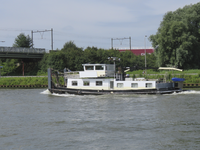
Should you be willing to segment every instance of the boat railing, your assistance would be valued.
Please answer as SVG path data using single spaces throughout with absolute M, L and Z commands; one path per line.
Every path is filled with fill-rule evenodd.
M 69 72 L 64 72 L 67 74 L 79 74 L 79 71 L 67 71 Z
M 158 79 L 153 79 L 139 78 L 133 78 L 129 77 L 127 78 L 126 76 L 125 81 L 158 81 Z
M 158 79 L 153 79 L 141 78 L 143 77 L 139 78 L 133 78 L 129 77 L 127 78 L 126 76 L 125 81 L 156 81 L 158 83 L 170 83 L 173 81 L 168 81 L 162 78 Z
M 61 72 L 57 70 L 51 69 L 50 74 L 48 74 L 48 78 L 51 77 L 51 80 L 52 88 L 55 87 L 60 87 L 64 86 L 64 80 L 63 75 L 65 75 Z
M 79 71 L 72 71 L 70 72 L 64 72 L 64 78 L 76 78 L 74 79 L 80 78 Z

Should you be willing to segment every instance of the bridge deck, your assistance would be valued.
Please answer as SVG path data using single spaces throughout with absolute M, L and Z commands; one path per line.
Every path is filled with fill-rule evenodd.
M 29 48 L 13 47 L 0 47 L 0 58 L 42 58 L 45 53 L 45 49 L 33 48 Z

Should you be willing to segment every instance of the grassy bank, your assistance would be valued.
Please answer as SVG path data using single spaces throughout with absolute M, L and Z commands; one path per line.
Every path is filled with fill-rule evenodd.
M 171 78 L 175 77 L 180 78 L 185 78 L 184 84 L 185 83 L 200 83 L 200 70 L 186 70 L 181 72 L 177 71 L 155 71 L 151 69 L 149 70 L 147 70 L 147 74 L 143 74 L 143 71 L 145 70 L 140 70 L 129 72 L 126 73 L 130 75 L 130 77 L 136 78 L 134 77 L 144 77 L 148 79 L 166 79 L 167 81 L 171 81 Z
M 143 70 L 137 70 L 139 71 L 128 72 L 126 73 L 131 75 L 129 76 L 134 78 L 137 77 L 144 77 L 148 79 L 166 79 L 167 81 L 171 81 L 171 78 L 176 77 L 181 78 L 185 78 L 184 84 L 200 84 L 200 71 L 195 70 L 191 71 L 175 72 L 165 72 L 167 71 L 157 72 L 152 70 L 148 70 L 147 73 L 149 74 L 142 74 Z M 34 85 L 32 86 L 47 85 L 48 83 L 48 78 L 46 77 L 9 77 L 7 78 L 0 78 L 0 85 L 8 86 L 15 85 Z M 59 83 L 63 84 L 64 79 L 62 78 L 61 77 Z M 54 78 L 53 79 L 56 83 L 56 79 Z
M 47 85 L 48 83 L 48 78 L 46 77 L 14 77 L 10 78 L 0 78 L 0 85 L 5 85 L 7 86 L 12 85 Z
M 164 73 L 173 74 L 200 74 L 200 70 L 198 69 L 194 69 L 179 71 L 172 71 L 162 70 L 158 70 L 148 69 L 147 72 L 147 74 L 166 74 Z M 137 71 L 127 72 L 130 74 L 142 74 L 144 70 L 135 70 Z

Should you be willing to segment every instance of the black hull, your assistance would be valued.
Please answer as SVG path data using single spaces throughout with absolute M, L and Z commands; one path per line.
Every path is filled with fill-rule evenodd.
M 48 90 L 52 93 L 66 94 L 64 93 L 66 93 L 78 95 L 99 95 L 116 94 L 169 94 L 182 92 L 182 90 L 180 89 L 173 89 L 169 90 L 165 89 L 161 90 L 153 89 L 137 90 L 94 90 L 78 89 L 73 89 L 65 88 L 59 87 L 61 88 L 53 88 Z

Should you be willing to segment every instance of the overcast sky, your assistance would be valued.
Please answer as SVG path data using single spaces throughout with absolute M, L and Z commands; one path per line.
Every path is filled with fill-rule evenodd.
M 117 40 L 117 38 L 127 38 L 131 37 L 131 48 L 144 48 L 145 42 L 147 47 L 151 47 L 151 43 L 147 39 L 145 40 L 145 35 L 149 36 L 156 33 L 165 13 L 169 11 L 174 11 L 187 5 L 199 3 L 199 0 L 124 0 L 1 0 L 0 11 L 0 46 L 5 46 L 12 47 L 16 37 L 21 33 L 31 36 L 31 31 L 44 31 L 53 29 L 53 49 L 61 49 L 66 42 L 73 41 L 79 47 L 87 48 L 87 46 L 107 49 L 111 48 L 111 38 L 115 39 L 113 42 L 113 48 L 129 48 L 129 39 Z M 38 32 L 33 34 L 34 48 L 40 48 L 51 49 L 51 31 L 46 32 Z

